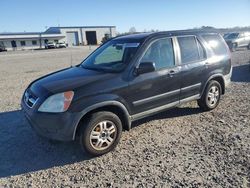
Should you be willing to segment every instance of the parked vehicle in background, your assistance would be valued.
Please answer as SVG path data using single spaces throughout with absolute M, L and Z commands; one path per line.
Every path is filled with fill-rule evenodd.
M 223 38 L 225 38 L 232 33 L 224 33 L 223 36 Z
M 243 33 L 238 32 L 234 32 L 234 33 L 225 34 L 224 37 L 225 40 L 231 51 L 235 51 L 237 48 L 248 47 L 246 48 L 250 49 L 250 32 L 241 32 Z
M 6 47 L 0 46 L 0 52 L 7 51 L 5 48 Z
M 66 48 L 67 46 L 68 45 L 64 42 L 58 42 L 56 45 L 57 48 Z
M 5 46 L 0 43 L 0 52 L 7 51 L 5 47 Z
M 102 39 L 102 43 L 104 43 L 112 38 L 110 35 L 111 34 L 105 34 L 105 35 Z
M 47 49 L 56 48 L 56 43 L 54 42 L 47 42 L 45 45 L 46 50 Z
M 106 42 L 92 53 L 80 64 L 42 77 L 32 82 L 25 91 L 21 103 L 22 109 L 26 117 L 36 132 L 41 135 L 56 140 L 69 141 L 78 138 L 83 150 L 93 155 L 102 155 L 114 149 L 118 143 L 123 129 L 130 130 L 131 122 L 196 99 L 201 109 L 207 111 L 216 108 L 230 81 L 232 71 L 230 51 L 222 37 L 215 33 L 192 31 L 170 31 L 164 32 L 137 34 L 117 37 Z

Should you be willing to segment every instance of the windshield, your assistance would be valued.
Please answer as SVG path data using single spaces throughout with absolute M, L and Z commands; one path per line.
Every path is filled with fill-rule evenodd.
M 81 65 L 84 68 L 88 69 L 104 71 L 109 72 L 119 72 L 123 70 L 127 65 L 135 54 L 138 48 L 139 44 L 140 43 L 130 43 L 119 41 L 114 40 L 108 42 L 99 48 L 93 53 L 85 60 L 83 62 Z
M 238 37 L 239 35 L 239 33 L 232 33 L 227 35 L 223 38 L 228 39 L 233 39 Z

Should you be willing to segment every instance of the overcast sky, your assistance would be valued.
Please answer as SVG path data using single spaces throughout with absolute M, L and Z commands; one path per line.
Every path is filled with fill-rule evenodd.
M 141 31 L 154 29 L 163 30 L 185 29 L 203 26 L 210 26 L 222 28 L 226 27 L 243 26 L 250 26 L 250 0 L 115 0 L 40 0 L 0 0 L 0 32 L 44 31 L 46 27 L 55 26 L 83 26 L 106 25 L 112 25 L 117 26 L 117 31 L 122 32 L 128 31 L 130 27 L 134 26 L 137 31 Z

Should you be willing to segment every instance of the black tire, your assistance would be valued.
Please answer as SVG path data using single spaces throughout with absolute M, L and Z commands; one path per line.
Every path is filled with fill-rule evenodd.
M 204 92 L 203 93 L 202 97 L 198 100 L 198 104 L 201 109 L 205 111 L 208 111 L 213 109 L 217 107 L 219 103 L 221 96 L 222 91 L 220 83 L 214 80 L 210 80 L 212 81 L 209 81 Z M 212 94 L 212 93 L 216 93 L 216 95 L 214 94 L 214 96 L 210 97 Z M 214 97 L 214 103 L 211 102 L 213 101 L 212 99 L 211 101 L 212 97 Z M 213 92 L 212 91 L 215 87 L 215 91 Z M 218 92 L 218 97 L 217 94 L 217 90 Z
M 122 125 L 121 121 L 117 115 L 113 113 L 105 111 L 102 111 L 94 113 L 82 124 L 80 131 L 80 142 L 81 148 L 89 154 L 93 156 L 98 156 L 102 155 L 111 151 L 116 147 L 119 142 L 121 136 L 122 130 Z M 97 135 L 94 136 L 99 138 L 98 139 L 92 138 L 91 140 L 91 134 L 93 135 L 97 133 L 98 132 L 99 133 L 97 137 Z M 112 132 L 107 129 L 109 129 L 113 126 L 115 130 L 113 134 Z M 103 146 L 103 148 L 96 149 L 100 146 L 96 146 L 101 142 L 102 142 L 101 147 Z M 106 121 L 105 125 L 106 129 L 103 128 L 104 121 L 105 123 Z M 114 139 L 111 143 L 110 139 Z

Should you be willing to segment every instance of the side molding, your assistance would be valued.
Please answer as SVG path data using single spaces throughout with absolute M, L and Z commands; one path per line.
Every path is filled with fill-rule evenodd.
M 223 74 L 215 74 L 209 77 L 204 85 L 204 87 L 202 89 L 201 96 L 202 96 L 204 92 L 208 82 L 214 78 L 217 77 L 221 77 L 223 81 L 225 87 L 225 82 Z

